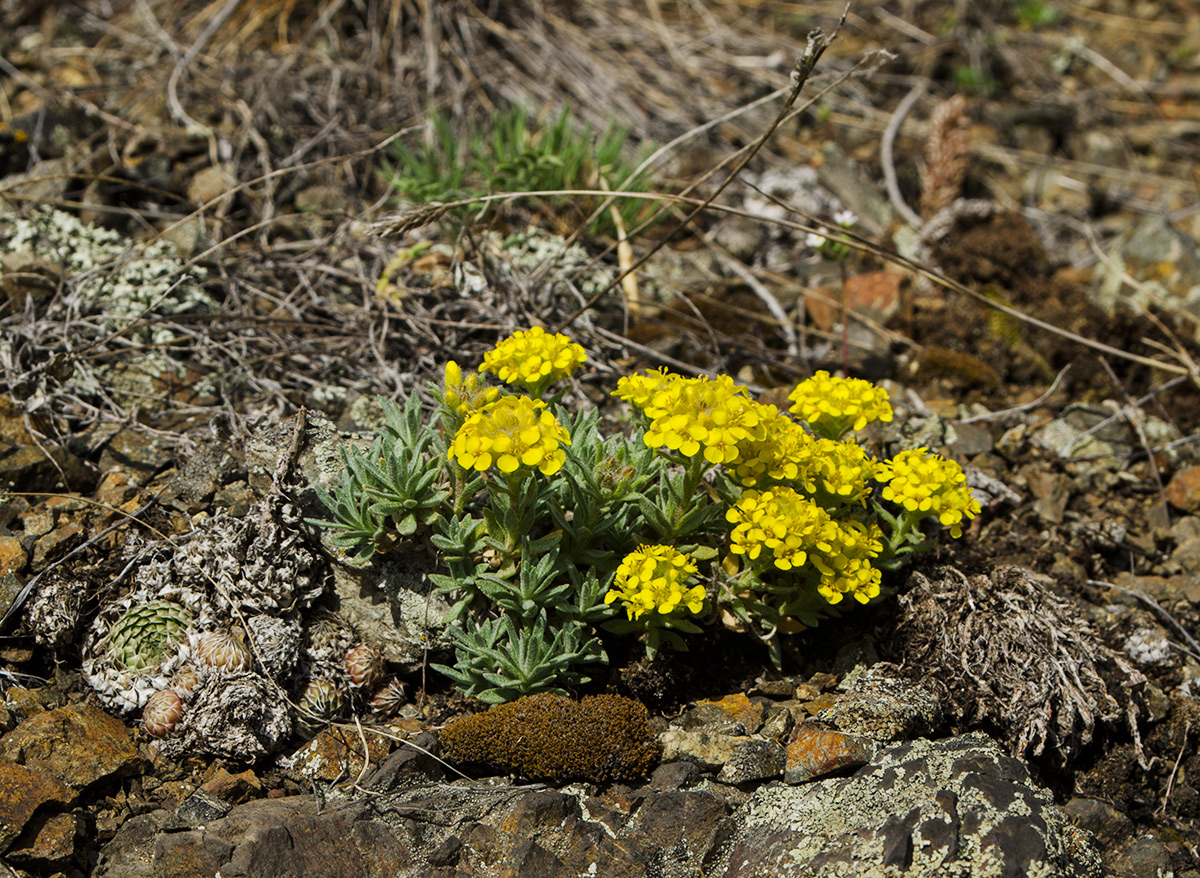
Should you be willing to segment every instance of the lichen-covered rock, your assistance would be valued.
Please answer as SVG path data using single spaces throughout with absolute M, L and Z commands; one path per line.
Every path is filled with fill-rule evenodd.
M 941 705 L 936 693 L 926 686 L 906 679 L 899 674 L 899 669 L 887 663 L 878 663 L 858 676 L 850 690 L 838 698 L 833 705 L 819 712 L 817 718 L 834 726 L 841 731 L 866 737 L 882 743 L 930 736 L 942 720 Z
M 484 713 L 452 720 L 438 733 L 443 752 L 455 761 L 488 765 L 526 777 L 556 780 L 583 779 L 598 782 L 639 779 L 647 775 L 657 757 L 657 747 L 647 728 L 647 709 L 637 701 L 615 695 L 591 696 L 579 702 L 549 693 L 542 693 L 493 707 Z
M 722 767 L 717 778 L 722 783 L 738 784 L 778 777 L 784 770 L 786 759 L 785 748 L 776 741 L 763 739 L 753 739 L 739 746 L 728 761 Z
M 28 254 L 60 270 L 71 286 L 67 303 L 82 311 L 88 304 L 100 310 L 107 331 L 126 330 L 131 340 L 149 345 L 166 343 L 174 339 L 173 329 L 145 319 L 148 315 L 171 315 L 217 311 L 218 303 L 200 286 L 205 270 L 183 263 L 173 245 L 163 242 L 134 246 L 114 230 L 84 223 L 71 214 L 48 207 L 38 207 L 25 216 L 0 215 L 0 247 L 5 253 Z
M 799 786 L 771 785 L 757 791 L 742 811 L 740 832 L 729 853 L 724 878 L 824 878 L 834 876 L 877 876 L 986 878 L 1015 875 L 1037 878 L 1090 878 L 1104 874 L 1098 854 L 1085 835 L 1053 804 L 1050 795 L 1032 786 L 1027 770 L 986 735 L 974 733 L 942 741 L 919 740 L 886 748 L 854 775 Z

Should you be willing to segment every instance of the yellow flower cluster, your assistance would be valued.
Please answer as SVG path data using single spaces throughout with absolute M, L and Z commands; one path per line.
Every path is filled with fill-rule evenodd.
M 800 425 L 773 406 L 754 402 L 758 416 L 758 426 L 747 439 L 738 444 L 738 454 L 733 464 L 734 474 L 744 487 L 754 487 L 765 481 L 794 482 L 811 469 L 811 461 L 815 440 Z
M 731 535 L 731 551 L 755 561 L 766 549 L 776 568 L 785 571 L 811 564 L 822 575 L 817 590 L 831 604 L 840 602 L 844 594 L 850 593 L 863 604 L 878 595 L 882 574 L 869 563 L 882 549 L 880 529 L 852 520 L 841 522 L 833 519 L 822 507 L 790 488 L 783 487 L 761 492 L 749 489 L 725 515 L 734 528 Z
M 585 362 L 586 354 L 583 348 L 562 333 L 548 334 L 542 327 L 534 327 L 527 331 L 519 331 L 509 338 L 502 341 L 486 354 L 479 370 L 493 372 L 504 383 L 522 385 L 532 391 L 539 392 L 551 383 L 569 375 Z
M 505 396 L 470 413 L 455 435 L 448 452 L 448 458 L 457 461 L 461 467 L 482 472 L 494 465 L 504 474 L 510 474 L 522 467 L 536 468 L 548 476 L 560 471 L 565 460 L 565 452 L 561 446 L 570 444 L 570 437 L 543 402 L 524 396 Z
M 735 384 L 730 376 L 687 378 L 663 371 L 622 378 L 614 394 L 640 409 L 651 422 L 644 434 L 644 443 L 651 448 L 664 447 L 692 458 L 702 451 L 706 460 L 714 464 L 729 464 L 738 458 L 738 444 L 751 439 L 763 416 L 763 409 L 748 398 L 745 386 Z
M 831 540 L 836 538 L 836 525 L 824 509 L 791 488 L 782 487 L 766 491 L 748 490 L 726 513 L 726 520 L 735 525 L 731 537 L 731 551 L 755 561 L 765 549 L 772 555 L 774 566 L 785 571 L 805 564 L 811 551 L 831 551 Z
M 639 374 L 623 376 L 618 380 L 617 388 L 612 395 L 628 402 L 634 407 L 642 411 L 658 390 L 665 384 L 680 377 L 660 367 L 659 369 L 648 369 L 645 374 Z
M 834 552 L 827 556 L 813 555 L 812 562 L 822 575 L 816 590 L 831 604 L 838 604 L 845 594 L 852 594 L 857 601 L 864 604 L 879 595 L 882 577 L 880 571 L 871 565 L 870 560 L 878 555 L 882 548 L 882 531 L 875 524 L 867 525 L 852 519 L 837 523 L 839 534 L 837 541 L 833 543 Z
M 456 362 L 452 360 L 447 362 L 445 369 L 443 400 L 445 408 L 461 417 L 465 417 L 470 412 L 496 400 L 500 394 L 499 388 L 486 386 L 479 375 L 472 373 L 464 377 L 460 368 Z
M 893 414 L 887 391 L 863 379 L 839 378 L 830 375 L 827 371 L 821 370 L 797 386 L 788 397 L 793 403 L 789 411 L 803 419 L 819 435 L 834 439 L 839 438 L 851 430 L 859 430 L 874 421 L 892 421 Z
M 705 597 L 705 588 L 699 585 L 689 587 L 688 582 L 697 573 L 697 567 L 690 557 L 669 546 L 657 545 L 651 546 L 643 545 L 624 558 L 615 575 L 613 588 L 606 593 L 605 604 L 619 600 L 623 601 L 629 619 L 634 620 L 649 612 L 656 612 L 661 615 L 671 614 L 681 605 L 695 615 L 702 610 Z
M 929 452 L 923 447 L 898 453 L 894 458 L 881 464 L 875 477 L 878 481 L 886 483 L 882 491 L 884 499 L 899 504 L 910 513 L 920 513 L 922 517 L 936 515 L 940 523 L 948 527 L 952 536 L 956 539 L 962 535 L 962 522 L 964 518 L 971 519 L 980 512 L 980 505 L 965 483 L 965 475 L 958 463 Z
M 819 488 L 836 499 L 839 503 L 858 502 L 864 504 L 872 489 L 872 479 L 878 471 L 879 463 L 856 443 L 820 438 L 814 442 L 810 457 L 811 467 L 805 484 L 809 491 L 815 493 Z

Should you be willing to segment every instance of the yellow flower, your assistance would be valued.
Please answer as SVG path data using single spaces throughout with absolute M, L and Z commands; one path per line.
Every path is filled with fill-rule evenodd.
M 680 380 L 680 377 L 669 372 L 664 368 L 653 370 L 647 370 L 646 374 L 623 376 L 618 380 L 617 388 L 612 395 L 629 402 L 634 407 L 644 411 L 645 406 L 660 387 L 672 380 Z
M 857 502 L 864 503 L 872 490 L 871 480 L 879 470 L 879 463 L 856 443 L 820 438 L 815 441 L 808 459 L 809 466 L 802 479 L 810 492 L 815 493 L 822 490 L 840 503 Z
M 505 396 L 470 413 L 455 435 L 448 452 L 448 459 L 456 460 L 461 467 L 482 472 L 494 465 L 504 474 L 510 474 L 522 467 L 536 468 L 549 477 L 560 470 L 565 460 L 565 452 L 561 446 L 570 444 L 570 437 L 542 402 L 523 396 Z
M 464 377 L 457 363 L 452 360 L 446 363 L 442 398 L 445 408 L 460 417 L 464 417 L 470 412 L 496 400 L 500 394 L 499 388 L 486 386 L 478 374 L 472 373 Z
M 702 611 L 706 590 L 700 585 L 689 587 L 688 582 L 697 572 L 696 565 L 689 556 L 671 547 L 662 545 L 642 546 L 624 558 L 615 575 L 614 585 L 605 596 L 605 604 L 619 600 L 623 601 L 629 619 L 634 620 L 649 612 L 665 615 L 671 614 L 681 605 L 694 615 Z
M 892 421 L 893 414 L 887 391 L 863 379 L 846 379 L 834 377 L 823 369 L 798 385 L 788 397 L 793 403 L 789 411 L 803 419 L 819 435 L 837 440 L 851 430 L 860 430 L 872 421 Z
M 505 383 L 522 385 L 536 395 L 551 383 L 569 375 L 585 362 L 586 354 L 583 348 L 561 332 L 550 336 L 542 327 L 534 327 L 527 331 L 519 331 L 496 345 L 494 349 L 486 353 L 479 370 L 492 372 Z
M 847 592 L 864 605 L 880 593 L 881 572 L 870 564 L 870 559 L 876 557 L 882 549 L 882 532 L 875 524 L 867 525 L 855 520 L 838 522 L 839 535 L 833 545 L 834 551 L 824 557 L 814 557 L 814 566 L 823 573 L 816 590 L 831 604 L 838 604 Z
M 737 456 L 733 464 L 734 473 L 743 486 L 752 487 L 766 481 L 794 482 L 811 469 L 815 440 L 797 423 L 773 406 L 754 402 L 753 406 L 758 415 L 758 425 L 745 440 L 738 443 Z
M 645 444 L 653 448 L 664 447 L 692 458 L 702 451 L 706 460 L 714 464 L 730 464 L 738 457 L 738 444 L 749 440 L 764 414 L 748 397 L 744 386 L 736 385 L 729 376 L 688 378 L 665 372 L 651 373 L 646 376 L 633 376 L 619 383 L 616 394 L 640 409 L 651 421 L 643 436 Z
M 951 535 L 956 539 L 962 535 L 961 523 L 964 518 L 971 519 L 980 512 L 980 505 L 966 485 L 965 475 L 958 463 L 928 452 L 925 447 L 901 452 L 879 466 L 875 479 L 886 483 L 882 491 L 883 498 L 902 506 L 908 513 L 918 513 L 920 517 L 937 516 L 940 523 L 950 528 Z
M 776 568 L 786 571 L 806 564 L 811 553 L 830 553 L 833 548 L 832 542 L 838 535 L 836 524 L 824 509 L 791 488 L 782 487 L 762 492 L 747 490 L 735 505 L 726 511 L 726 520 L 734 525 L 731 537 L 731 552 L 756 561 L 764 551 L 769 553 Z
M 727 520 L 735 525 L 731 538 L 731 552 L 755 561 L 764 551 L 769 553 L 775 567 L 784 571 L 809 566 L 820 574 L 816 590 L 831 604 L 837 604 L 847 592 L 864 604 L 880 593 L 881 573 L 869 563 L 882 549 L 882 532 L 877 526 L 864 524 L 856 520 L 836 521 L 820 506 L 789 488 L 779 488 L 766 492 L 748 491 L 726 514 Z

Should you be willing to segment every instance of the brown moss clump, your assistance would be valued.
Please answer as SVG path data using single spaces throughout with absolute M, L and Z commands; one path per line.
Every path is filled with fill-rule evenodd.
M 529 778 L 559 781 L 578 779 L 601 783 L 611 781 L 634 781 L 647 775 L 657 758 L 657 746 L 647 727 L 648 715 L 644 704 L 614 694 L 588 697 L 579 702 L 558 695 L 542 693 L 493 707 L 485 713 L 453 719 L 438 734 L 443 752 L 456 761 L 488 765 Z

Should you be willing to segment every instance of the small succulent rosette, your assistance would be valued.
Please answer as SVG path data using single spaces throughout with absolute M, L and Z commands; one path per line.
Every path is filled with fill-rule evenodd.
M 123 715 L 141 710 L 155 693 L 170 688 L 174 674 L 190 666 L 193 638 L 199 625 L 212 622 L 211 608 L 201 593 L 188 589 L 160 592 L 139 589 L 102 609 L 85 638 L 82 667 L 84 676 L 106 706 Z

